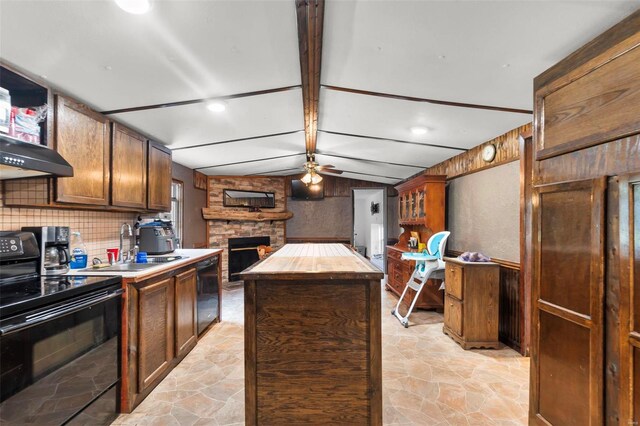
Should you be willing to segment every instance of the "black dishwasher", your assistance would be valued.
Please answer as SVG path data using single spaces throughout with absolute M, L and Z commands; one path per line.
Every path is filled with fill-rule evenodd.
M 198 325 L 197 330 L 199 335 L 213 322 L 219 317 L 219 293 L 218 270 L 218 256 L 207 259 L 196 264 L 197 276 L 197 317 Z

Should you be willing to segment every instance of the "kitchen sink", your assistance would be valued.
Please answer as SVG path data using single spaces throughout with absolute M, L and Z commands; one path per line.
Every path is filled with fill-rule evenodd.
M 132 272 L 144 270 L 157 266 L 157 264 L 149 263 L 129 263 L 125 264 L 116 264 L 101 268 L 87 268 L 82 270 L 82 272 L 112 272 L 116 271 L 123 272 Z
M 147 261 L 152 264 L 167 263 L 179 260 L 189 258 L 185 256 L 147 256 Z
M 164 264 L 187 258 L 186 256 L 150 256 L 146 258 L 148 263 L 136 263 L 116 264 L 101 268 L 87 268 L 82 270 L 82 272 L 132 272 L 145 270 L 159 265 L 160 264 Z

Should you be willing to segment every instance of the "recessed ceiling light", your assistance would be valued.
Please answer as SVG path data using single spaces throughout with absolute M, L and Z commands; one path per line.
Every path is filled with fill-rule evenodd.
M 213 102 L 209 102 L 207 105 L 207 109 L 208 109 L 213 112 L 222 112 L 226 110 L 226 106 L 223 102 L 215 101 Z
M 115 0 L 116 4 L 122 9 L 127 12 L 133 14 L 143 14 L 149 11 L 151 6 L 150 0 Z
M 417 126 L 415 127 L 411 127 L 411 129 L 410 129 L 413 135 L 419 136 L 424 135 L 428 132 L 428 129 L 424 127 L 421 127 Z

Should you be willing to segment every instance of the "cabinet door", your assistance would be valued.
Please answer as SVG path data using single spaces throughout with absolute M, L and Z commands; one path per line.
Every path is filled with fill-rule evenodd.
M 148 150 L 148 209 L 166 212 L 171 211 L 171 190 L 172 168 L 172 158 L 170 150 L 159 144 L 149 141 Z
M 175 287 L 175 345 L 176 357 L 180 358 L 187 354 L 195 345 L 197 340 L 197 317 L 196 270 L 192 269 L 176 276 Z
M 530 424 L 577 425 L 603 425 L 603 383 L 604 371 L 603 349 L 604 327 L 603 314 L 604 292 L 604 252 L 605 178 L 541 186 L 534 189 L 533 200 L 533 251 L 534 261 L 532 299 L 532 350 Z
M 174 353 L 174 278 L 169 278 L 144 286 L 138 290 L 138 393 L 142 392 L 154 383 L 170 366 Z
M 145 138 L 122 126 L 114 123 L 112 131 L 112 164 L 111 185 L 112 205 L 117 206 L 146 209 L 147 183 L 147 142 Z
M 96 205 L 108 205 L 109 201 L 110 155 L 110 147 L 108 121 L 105 117 L 92 111 L 85 107 L 61 96 L 56 96 L 55 109 L 55 148 L 73 167 L 74 177 L 56 178 L 56 201 L 60 202 Z
M 620 263 L 619 329 L 617 337 L 620 342 L 612 341 L 607 343 L 611 345 L 619 345 L 619 368 L 611 368 L 612 373 L 619 369 L 619 394 L 618 398 L 619 424 L 630 425 L 640 423 L 640 175 L 620 177 L 619 192 Z

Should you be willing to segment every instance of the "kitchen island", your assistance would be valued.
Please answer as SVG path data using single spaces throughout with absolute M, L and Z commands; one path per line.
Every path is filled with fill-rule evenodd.
M 241 275 L 245 283 L 245 421 L 247 425 L 264 424 L 382 424 L 381 321 L 381 280 L 384 274 L 347 246 L 339 244 L 287 244 L 272 255 L 244 271 Z

